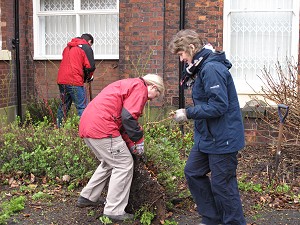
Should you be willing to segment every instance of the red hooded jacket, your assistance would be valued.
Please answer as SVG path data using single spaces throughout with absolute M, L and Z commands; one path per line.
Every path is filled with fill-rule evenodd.
M 84 86 L 84 80 L 85 72 L 89 78 L 92 77 L 93 73 L 95 69 L 95 64 L 93 51 L 91 47 L 88 42 L 84 39 L 80 38 L 73 38 L 67 45 L 64 50 L 62 54 L 63 57 L 58 71 L 57 82 L 59 84 L 63 84 L 75 86 Z
M 80 119 L 79 128 L 79 135 L 83 138 L 91 138 L 98 139 L 110 137 L 117 137 L 121 135 L 126 142 L 129 148 L 135 144 L 133 143 L 141 143 L 143 140 L 143 131 L 138 122 L 138 119 L 142 113 L 145 105 L 148 99 L 148 91 L 147 86 L 142 78 L 128 78 L 111 83 L 100 92 L 87 106 Z

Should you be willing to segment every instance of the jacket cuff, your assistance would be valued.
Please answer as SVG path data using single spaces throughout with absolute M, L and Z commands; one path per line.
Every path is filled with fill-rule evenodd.
M 188 106 L 185 110 L 187 119 L 190 119 L 189 112 L 188 108 L 189 110 L 189 108 Z
M 136 142 L 135 143 L 135 144 L 139 144 L 143 142 L 144 142 L 144 137 L 141 138 L 141 139 Z

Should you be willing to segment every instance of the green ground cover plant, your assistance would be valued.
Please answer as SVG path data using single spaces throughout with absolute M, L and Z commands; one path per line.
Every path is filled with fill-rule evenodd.
M 166 124 L 155 123 L 151 125 L 146 126 L 145 131 L 145 141 L 146 155 L 148 160 L 153 161 L 153 163 L 157 169 L 157 174 L 159 183 L 163 185 L 169 193 L 175 193 L 178 188 L 184 179 L 184 168 L 186 159 L 193 144 L 193 136 L 191 132 L 187 133 L 183 136 L 179 126 L 166 126 Z
M 25 122 L 22 126 L 17 121 L 8 125 L 2 129 L 3 134 L 0 138 L 0 147 L 1 151 L 0 162 L 0 169 L 1 173 L 6 175 L 13 174 L 19 171 L 26 176 L 32 174 L 37 178 L 43 178 L 50 181 L 60 180 L 66 174 L 70 176 L 73 183 L 79 184 L 80 180 L 87 179 L 91 171 L 91 168 L 95 168 L 96 164 L 96 160 L 81 138 L 78 137 L 78 124 L 79 118 L 76 116 L 69 118 L 61 129 L 56 129 L 54 125 L 46 117 L 41 121 L 33 123 L 29 114 L 27 114 Z
M 20 188 L 18 195 L 25 195 L 29 193 L 32 199 L 48 201 L 51 195 L 45 194 L 40 188 L 36 188 L 34 184 L 41 183 L 46 187 L 53 185 L 66 185 L 68 190 L 72 192 L 76 188 L 86 183 L 94 171 L 98 164 L 96 158 L 78 135 L 78 129 L 79 117 L 75 113 L 71 114 L 60 129 L 57 129 L 51 117 L 46 116 L 40 119 L 32 119 L 30 112 L 26 112 L 25 121 L 21 124 L 18 120 L 4 127 L 0 128 L 1 133 L 0 138 L 0 176 L 5 179 L 0 180 L 7 185 L 11 177 L 21 182 L 19 184 Z M 186 185 L 184 175 L 184 168 L 186 160 L 193 143 L 193 138 L 192 125 L 185 123 L 185 131 L 183 135 L 180 125 L 174 124 L 170 119 L 163 119 L 163 121 L 144 121 L 145 141 L 145 156 L 144 161 L 154 174 L 158 181 L 165 189 L 167 196 L 167 200 L 172 199 L 190 199 L 190 194 Z M 295 202 L 299 201 L 299 194 L 293 191 L 292 186 L 284 183 L 275 182 L 267 186 L 259 181 L 261 180 L 249 179 L 249 175 L 243 173 L 239 180 L 239 187 L 242 192 L 253 193 L 259 193 L 267 202 L 258 202 L 252 206 L 252 210 L 259 210 L 268 204 L 272 194 L 281 193 L 285 193 L 290 196 L 287 200 Z M 155 215 L 150 211 L 145 210 L 139 215 L 139 219 L 142 224 L 149 224 Z M 13 214 L 12 211 L 5 212 L 1 209 L 1 219 L 5 221 Z M 165 224 L 176 224 L 176 222 L 171 220 L 165 220 Z M 110 222 L 100 217 L 101 222 L 105 224 L 110 224 Z M 168 209 L 173 207 L 171 202 L 166 202 Z M 62 178 L 66 176 L 70 176 L 70 180 L 66 181 Z M 4 197 L 5 200 L 13 198 Z
M 0 206 L 1 211 L 0 212 L 0 224 L 6 224 L 7 221 L 13 214 L 18 212 L 24 209 L 25 205 L 26 198 L 24 196 L 20 196 L 18 197 L 14 197 L 12 198 L 8 201 L 0 201 L 2 202 Z
M 58 130 L 49 115 L 42 118 L 37 118 L 35 110 L 26 112 L 24 123 L 20 124 L 18 120 L 2 128 L 3 135 L 0 138 L 0 172 L 7 175 L 21 172 L 25 176 L 32 174 L 38 179 L 45 178 L 50 182 L 61 180 L 64 175 L 70 176 L 69 186 L 71 190 L 78 185 L 88 179 L 97 165 L 97 161 L 82 139 L 78 135 L 78 131 L 79 117 L 74 114 L 70 115 L 62 127 Z M 179 127 L 168 121 L 164 123 L 148 123 L 144 126 L 145 134 L 145 158 L 154 165 L 160 183 L 167 188 L 170 192 L 175 191 L 184 178 L 183 170 L 188 153 L 193 143 L 193 137 L 192 132 L 187 132 L 184 136 Z M 35 115 L 33 119 L 31 115 L 31 112 Z
M 37 182 L 52 185 L 62 184 L 68 186 L 68 190 L 72 191 L 77 187 L 87 182 L 96 167 L 98 163 L 95 157 L 78 134 L 79 117 L 74 114 L 67 119 L 61 128 L 57 129 L 51 117 L 45 116 L 42 119 L 32 118 L 28 111 L 22 124 L 18 120 L 0 129 L 3 134 L 0 138 L 0 172 L 2 177 L 12 178 L 23 181 L 20 187 L 21 192 L 30 192 L 33 200 L 37 200 L 52 197 L 40 190 L 33 192 L 25 186 Z M 184 175 L 183 170 L 186 158 L 193 142 L 191 133 L 187 132 L 184 136 L 177 125 L 173 125 L 170 121 L 165 123 L 148 123 L 144 125 L 145 135 L 145 163 L 153 164 L 153 170 L 159 181 L 166 189 L 169 195 L 178 196 L 190 196 L 186 188 L 178 188 L 184 181 Z M 141 224 L 151 224 L 151 221 L 155 216 L 152 212 L 144 210 L 139 216 Z M 64 182 L 62 177 L 67 176 L 71 177 L 69 181 Z M 110 221 L 102 221 L 108 224 Z

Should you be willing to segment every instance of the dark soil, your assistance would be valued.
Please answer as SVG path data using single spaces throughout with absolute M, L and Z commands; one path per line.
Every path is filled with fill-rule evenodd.
M 276 191 L 268 187 L 271 176 L 274 168 L 274 157 L 276 148 L 267 146 L 248 146 L 242 151 L 239 159 L 238 176 L 239 181 L 244 184 L 241 191 L 241 198 L 243 203 L 244 211 L 248 224 L 265 225 L 296 225 L 300 224 L 300 205 L 299 201 L 300 195 L 300 170 L 299 166 L 300 162 L 300 146 L 283 146 L 281 159 L 275 179 L 275 184 L 279 185 Z M 48 192 L 54 197 L 50 200 L 33 201 L 28 192 L 25 209 L 11 218 L 7 224 L 14 224 L 27 225 L 31 224 L 52 225 L 71 225 L 76 224 L 85 225 L 102 224 L 98 218 L 102 216 L 103 206 L 96 207 L 78 208 L 75 206 L 80 190 L 73 192 L 67 191 L 63 186 L 50 187 Z M 157 182 L 154 175 L 148 167 L 138 160 L 135 167 L 135 173 L 129 203 L 127 209 L 128 212 L 136 212 L 142 205 L 146 204 L 155 210 L 156 216 L 152 224 L 156 225 L 163 224 L 163 220 L 175 221 L 180 225 L 196 225 L 201 221 L 198 215 L 194 204 L 191 198 L 183 199 L 170 199 L 166 196 L 163 188 Z M 7 196 L 15 190 L 20 190 L 16 187 L 0 186 L 1 195 L 5 194 Z M 127 224 L 136 225 L 140 224 L 137 219 L 136 221 L 113 223 L 123 225 Z M 172 209 L 167 209 L 166 202 L 171 202 L 175 205 Z M 259 188 L 258 183 L 263 185 Z

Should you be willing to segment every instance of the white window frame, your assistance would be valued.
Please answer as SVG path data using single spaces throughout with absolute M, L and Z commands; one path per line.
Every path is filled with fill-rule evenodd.
M 45 44 L 39 43 L 41 39 L 41 33 L 39 30 L 40 25 L 39 22 L 39 16 L 44 16 L 65 15 L 76 16 L 76 33 L 75 37 L 81 36 L 80 27 L 80 16 L 85 15 L 106 15 L 110 14 L 119 15 L 119 0 L 116 0 L 117 8 L 113 10 L 109 9 L 101 10 L 80 10 L 80 6 L 81 0 L 74 0 L 74 10 L 69 10 L 56 12 L 50 11 L 42 11 L 44 12 L 39 11 L 40 7 L 40 0 L 33 0 L 33 24 L 34 30 L 33 28 L 34 52 L 34 60 L 62 60 L 61 52 L 59 55 L 46 55 L 40 54 L 38 50 Z M 98 55 L 96 54 L 94 55 L 95 59 L 119 59 L 119 51 L 118 53 L 109 55 L 107 54 Z M 93 44 L 92 49 L 97 43 L 95 39 Z M 72 39 L 67 39 L 66 43 L 71 40 Z
M 0 60 L 10 60 L 12 59 L 11 55 L 11 51 L 7 50 L 3 50 L 2 47 L 2 32 L 1 19 L 0 22 Z M 1 6 L 0 8 L 0 19 L 1 17 Z
M 296 62 L 298 62 L 299 36 L 299 0 L 294 0 L 293 3 L 292 15 L 293 13 L 292 24 L 291 50 L 291 58 Z M 223 29 L 223 48 L 230 61 L 230 42 L 231 26 L 230 28 L 231 20 L 230 22 L 231 17 L 230 16 L 232 12 L 242 12 L 247 11 L 247 9 L 243 10 L 231 10 L 230 5 L 230 0 L 224 0 Z M 240 80 L 235 82 L 236 87 L 239 97 L 245 100 L 244 103 L 248 99 L 249 101 L 249 96 L 259 92 L 260 94 L 261 86 L 257 85 L 251 86 L 254 84 L 249 85 L 246 80 L 242 81 Z M 277 11 L 291 12 L 291 10 L 283 9 L 278 9 L 278 11 L 274 10 L 255 10 L 253 11 L 268 12 L 279 12 Z

